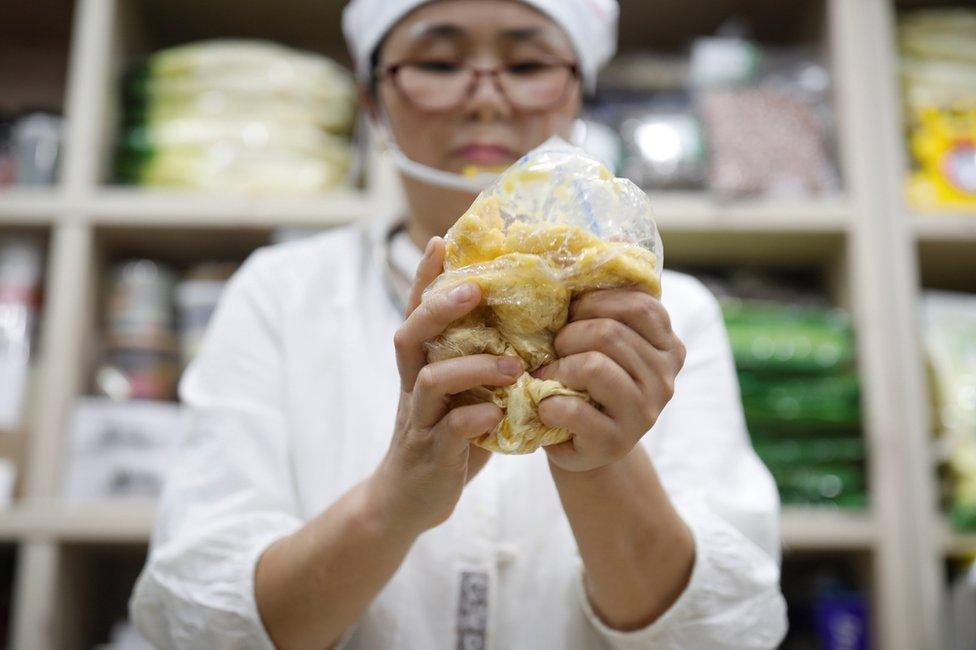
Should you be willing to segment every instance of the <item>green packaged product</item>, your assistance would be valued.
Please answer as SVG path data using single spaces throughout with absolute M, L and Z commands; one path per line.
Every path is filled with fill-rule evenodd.
M 773 430 L 779 435 L 808 432 L 821 433 L 829 431 L 842 432 L 857 430 L 861 419 L 859 383 L 857 374 L 851 371 L 835 376 L 783 376 L 744 371 L 739 373 L 739 379 L 744 410 L 750 429 Z
M 854 356 L 853 338 L 849 318 L 839 310 L 803 308 L 769 302 L 724 299 L 722 303 L 728 333 L 737 367 L 740 371 L 761 369 L 769 372 L 818 374 L 851 367 Z
M 845 465 L 825 465 L 809 467 L 770 468 L 778 486 L 783 500 L 790 503 L 826 503 L 833 502 L 843 496 L 865 493 L 864 474 L 856 467 Z
M 754 448 L 762 460 L 769 466 L 784 467 L 790 465 L 812 465 L 822 463 L 863 463 L 865 456 L 864 440 L 860 437 L 852 436 L 848 437 L 760 439 L 754 440 Z

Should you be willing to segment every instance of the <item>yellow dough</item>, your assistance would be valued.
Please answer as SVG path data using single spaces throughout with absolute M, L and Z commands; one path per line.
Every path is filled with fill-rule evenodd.
M 661 292 L 660 281 L 655 269 L 656 258 L 652 252 L 634 245 L 618 243 L 603 243 L 587 248 L 580 253 L 566 275 L 566 281 L 571 291 L 578 293 L 587 289 L 618 287 L 624 285 L 633 285 L 659 298 Z
M 477 214 L 466 213 L 467 219 L 463 217 L 452 227 L 451 234 L 446 243 L 446 251 L 445 268 L 460 268 L 494 259 L 505 252 L 504 246 L 505 242 L 502 232 L 504 221 L 501 216 L 498 198 L 481 201 Z
M 513 385 L 492 391 L 490 400 L 506 412 L 506 416 L 496 428 L 474 441 L 477 445 L 495 452 L 512 454 L 529 453 L 542 446 L 560 443 L 570 439 L 572 435 L 568 429 L 557 427 L 547 427 L 538 419 L 538 405 L 543 399 L 556 395 L 564 395 L 586 398 L 585 393 L 568 389 L 557 381 L 536 379 L 524 372 Z
M 542 446 L 569 441 L 573 435 L 569 429 L 546 427 L 537 417 L 540 401 L 557 394 L 589 399 L 585 393 L 567 388 L 557 381 L 537 379 L 528 374 L 556 358 L 552 340 L 566 323 L 570 301 L 587 290 L 630 286 L 660 297 L 657 255 L 637 244 L 605 240 L 557 214 L 512 216 L 528 205 L 515 197 L 522 183 L 547 183 L 549 172 L 514 168 L 503 175 L 495 194 L 481 195 L 446 235 L 445 272 L 429 290 L 445 288 L 464 282 L 475 282 L 482 291 L 482 304 L 473 312 L 452 324 L 442 335 L 427 345 L 429 362 L 478 353 L 517 355 L 525 362 L 526 371 L 513 385 L 494 389 L 483 386 L 454 397 L 456 405 L 492 401 L 506 413 L 496 428 L 473 442 L 484 448 L 506 454 L 530 453 Z M 622 182 L 604 169 L 598 171 L 593 182 Z M 570 196 L 565 185 L 549 188 L 558 197 Z

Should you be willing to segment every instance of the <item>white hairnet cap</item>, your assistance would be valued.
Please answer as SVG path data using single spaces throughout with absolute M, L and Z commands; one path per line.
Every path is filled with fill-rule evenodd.
M 617 0 L 519 0 L 547 15 L 567 34 L 576 52 L 585 86 L 589 89 L 595 88 L 597 70 L 612 57 L 616 50 L 619 9 Z M 409 12 L 432 0 L 350 0 L 344 10 L 342 20 L 343 31 L 353 57 L 357 75 L 363 81 L 370 79 L 370 57 L 390 29 Z

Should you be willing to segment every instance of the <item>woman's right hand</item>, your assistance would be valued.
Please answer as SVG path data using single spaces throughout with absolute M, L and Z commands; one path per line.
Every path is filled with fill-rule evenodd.
M 484 354 L 466 356 L 428 363 L 426 344 L 442 333 L 449 324 L 473 310 L 481 301 L 480 289 L 475 283 L 466 283 L 423 296 L 423 290 L 441 273 L 444 256 L 444 241 L 436 236 L 429 243 L 418 269 L 406 310 L 407 318 L 394 337 L 401 388 L 395 431 L 387 454 L 371 478 L 370 493 L 386 523 L 416 534 L 438 525 L 451 515 L 465 485 L 487 462 L 491 453 L 469 442 L 492 429 L 502 420 L 502 411 L 492 403 L 482 403 L 451 408 L 451 396 L 479 386 L 503 386 L 512 384 L 524 370 L 519 358 Z

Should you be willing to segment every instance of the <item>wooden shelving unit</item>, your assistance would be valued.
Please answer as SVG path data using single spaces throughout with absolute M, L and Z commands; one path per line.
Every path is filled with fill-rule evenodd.
M 867 513 L 798 508 L 785 510 L 781 516 L 781 532 L 784 551 L 788 553 L 835 551 L 872 552 L 878 542 L 880 530 L 877 522 L 871 514 Z
M 725 265 L 748 263 L 823 271 L 835 302 L 851 310 L 856 323 L 863 388 L 871 509 L 864 513 L 786 509 L 781 520 L 785 554 L 849 554 L 868 559 L 878 646 L 898 650 L 939 647 L 943 557 L 976 548 L 974 536 L 952 534 L 936 514 L 923 366 L 916 321 L 918 293 L 923 282 L 964 286 L 966 267 L 941 262 L 947 250 L 960 259 L 976 260 L 976 218 L 909 214 L 900 198 L 904 163 L 892 24 L 897 0 L 804 0 L 786 5 L 776 0 L 741 3 L 678 3 L 671 0 L 623 0 L 623 47 L 675 45 L 675 38 L 712 32 L 734 7 L 756 19 L 758 38 L 821 44 L 832 62 L 844 195 L 813 201 L 720 201 L 695 193 L 661 193 L 652 196 L 669 263 Z M 0 513 L 0 540 L 18 548 L 10 647 L 45 650 L 73 646 L 92 635 L 93 611 L 81 603 L 86 561 L 112 557 L 113 549 L 122 548 L 122 566 L 131 568 L 133 548 L 147 543 L 153 520 L 152 503 L 69 505 L 58 499 L 67 415 L 91 379 L 85 351 L 95 326 L 98 267 L 106 252 L 169 246 L 189 255 L 211 233 L 229 233 L 242 253 L 265 241 L 276 227 L 322 228 L 362 219 L 397 206 L 398 193 L 388 161 L 378 154 L 370 159 L 367 187 L 308 198 L 248 198 L 151 191 L 110 186 L 106 170 L 114 142 L 118 74 L 140 55 L 181 41 L 220 36 L 262 36 L 344 58 L 337 22 L 341 1 L 291 0 L 240 5 L 152 0 L 49 0 L 39 4 L 60 15 L 64 31 L 42 34 L 68 57 L 62 90 L 68 127 L 59 183 L 54 188 L 0 191 L 0 233 L 25 228 L 46 232 L 48 261 L 37 385 L 42 387 L 29 414 L 29 444 L 22 491 L 13 509 Z M 20 80 L 0 71 L 0 91 Z M 36 16 L 21 25 L 37 25 Z

